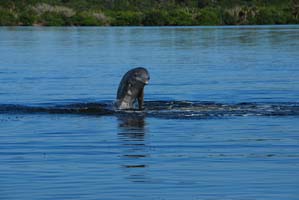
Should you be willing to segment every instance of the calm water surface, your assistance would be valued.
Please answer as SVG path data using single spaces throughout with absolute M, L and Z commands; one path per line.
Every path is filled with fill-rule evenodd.
M 17 112 L 0 112 L 0 199 L 170 199 L 249 199 L 285 199 L 292 200 L 299 199 L 299 114 L 261 116 L 257 115 L 226 116 L 201 119 L 149 117 L 134 115 L 91 115 L 77 114 L 21 113 Z M 112 102 L 115 98 L 117 87 L 122 75 L 131 68 L 141 66 L 147 67 L 151 75 L 151 80 L 145 91 L 145 101 L 207 101 L 222 104 L 256 103 L 266 105 L 299 105 L 299 26 L 244 26 L 240 27 L 142 27 L 100 28 L 86 27 L 82 28 L 72 27 L 65 28 L 41 27 L 0 27 L 0 109 L 9 104 L 45 107 L 77 103 Z

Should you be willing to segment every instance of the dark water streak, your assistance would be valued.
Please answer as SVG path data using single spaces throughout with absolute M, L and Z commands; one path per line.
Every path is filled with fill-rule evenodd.
M 114 108 L 114 101 L 104 101 L 106 102 L 82 103 L 78 103 L 65 105 L 49 106 L 30 106 L 20 105 L 0 104 L 0 113 L 5 114 L 11 113 L 16 114 L 32 114 L 36 113 L 55 114 L 68 114 L 91 115 L 103 116 L 105 115 L 128 116 L 137 116 L 173 119 L 195 119 L 219 117 L 250 116 L 299 116 L 299 103 L 294 102 L 274 103 L 248 103 L 226 104 L 211 102 L 189 101 L 149 101 L 145 102 L 145 110 L 118 110 Z

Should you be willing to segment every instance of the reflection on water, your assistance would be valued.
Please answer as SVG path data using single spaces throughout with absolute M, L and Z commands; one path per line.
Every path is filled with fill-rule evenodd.
M 119 115 L 118 118 L 119 123 L 118 128 L 118 137 L 122 147 L 121 155 L 120 157 L 121 161 L 120 165 L 128 175 L 127 179 L 133 182 L 146 182 L 146 176 L 148 164 L 147 166 L 146 162 L 146 158 L 149 157 L 146 142 L 145 140 L 146 136 L 146 124 L 145 117 L 141 115 L 135 115 L 126 114 L 122 115 Z
M 118 115 L 119 125 L 119 127 L 126 130 L 143 130 L 142 133 L 143 133 L 142 136 L 144 136 L 144 131 L 146 124 L 145 120 L 145 116 L 144 115 L 140 115 L 132 114 L 133 115 L 128 114 Z

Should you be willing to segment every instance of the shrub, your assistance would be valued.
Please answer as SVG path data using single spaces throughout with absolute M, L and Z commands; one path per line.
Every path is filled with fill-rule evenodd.
M 266 8 L 262 8 L 258 11 L 257 18 L 257 24 L 274 24 L 275 20 L 274 19 L 274 14 L 272 9 Z
M 249 24 L 255 24 L 256 22 L 256 17 L 255 19 L 256 12 L 256 8 L 254 7 L 248 7 L 246 6 L 242 7 L 236 6 L 236 7 L 228 9 L 225 9 L 222 13 L 223 24 L 230 25 Z
M 103 14 L 102 13 L 86 12 L 81 12 L 72 17 L 71 20 L 73 25 L 90 26 L 97 26 L 106 25 L 109 23 L 109 19 Z
M 41 19 L 40 23 L 47 26 L 61 26 L 66 25 L 65 21 L 64 16 L 58 13 L 51 12 L 47 12 L 43 14 L 40 17 Z
M 109 25 L 110 23 L 110 18 L 105 15 L 104 13 L 100 12 L 95 12 L 92 14 L 99 22 L 100 23 L 103 25 Z
M 284 24 L 288 22 L 291 17 L 291 13 L 283 10 L 284 9 L 272 7 L 263 7 L 258 11 L 257 18 L 257 23 L 260 24 Z
M 237 24 L 238 20 L 238 18 L 232 13 L 226 10 L 226 11 L 223 12 L 222 17 L 223 20 L 223 24 L 228 25 L 233 25 Z
M 62 15 L 66 17 L 71 17 L 75 15 L 75 11 L 73 9 L 63 6 L 53 6 L 45 3 L 41 3 L 36 5 L 30 8 L 39 15 L 41 15 L 45 13 L 56 13 Z
M 39 18 L 38 22 L 42 24 L 42 25 L 51 26 L 57 26 L 72 25 L 71 19 L 75 14 L 76 12 L 72 9 L 67 7 L 61 6 L 56 6 L 58 5 L 53 6 L 49 4 L 43 3 L 39 3 L 34 6 L 30 6 L 31 10 L 36 13 Z
M 32 11 L 26 10 L 22 12 L 21 12 L 19 16 L 19 21 L 21 25 L 26 26 L 30 26 L 34 24 L 35 24 L 36 20 L 37 22 L 37 17 L 36 13 L 31 10 Z
M 250 11 L 247 17 L 247 24 L 251 25 L 256 24 L 257 24 L 257 9 L 256 7 L 252 7 L 251 6 Z
M 168 12 L 164 10 L 151 10 L 153 11 L 146 12 L 142 21 L 143 26 L 144 25 L 151 26 L 159 26 L 168 25 L 170 24 Z
M 12 12 L 8 10 L 5 10 L 0 8 L 0 25 L 3 26 L 9 26 L 18 25 L 18 23 L 16 15 Z
M 194 23 L 193 19 L 193 15 L 189 12 L 185 10 L 181 9 L 176 9 L 178 10 L 170 11 L 169 12 L 169 21 L 170 25 L 193 25 Z
M 112 21 L 111 25 L 115 26 L 119 26 L 123 25 L 128 26 L 134 26 L 141 25 L 142 21 L 142 17 L 143 17 L 141 13 L 140 12 L 128 11 L 118 11 L 111 14 L 112 20 Z
M 215 9 L 205 8 L 200 10 L 196 17 L 196 23 L 199 25 L 220 25 L 221 23 L 220 16 L 217 10 Z

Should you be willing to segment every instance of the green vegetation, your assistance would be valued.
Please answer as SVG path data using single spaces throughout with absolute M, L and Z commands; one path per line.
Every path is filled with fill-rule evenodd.
M 299 24 L 299 0 L 0 0 L 0 26 L 14 26 L 18 25 L 27 26 L 35 25 L 46 26 L 165 26 L 194 25 L 235 25 L 258 24 Z

